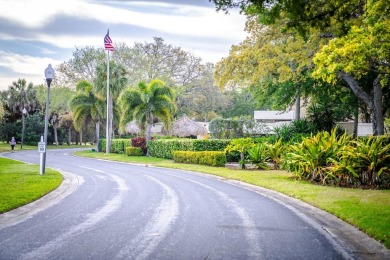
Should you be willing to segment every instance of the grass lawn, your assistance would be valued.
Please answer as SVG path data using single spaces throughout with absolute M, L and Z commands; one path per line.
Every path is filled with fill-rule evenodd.
M 77 148 L 85 148 L 92 147 L 90 148 L 94 147 L 90 145 L 73 145 L 69 146 L 66 144 L 62 145 L 58 145 L 60 146 L 53 145 L 49 145 L 48 144 L 47 149 L 58 149 Z M 9 152 L 11 151 L 11 147 L 9 143 L 1 142 L 0 143 L 0 152 Z M 23 150 L 34 150 L 38 150 L 38 142 L 36 146 L 23 145 Z M 20 143 L 19 143 L 15 146 L 14 150 L 17 151 L 18 151 L 22 150 L 21 147 Z
M 46 169 L 46 173 L 43 175 L 39 175 L 39 165 L 32 165 L 9 159 L 0 157 L 0 213 L 3 213 L 29 203 L 47 194 L 58 187 L 62 183 L 63 177 L 59 172 L 50 169 Z
M 219 176 L 229 179 L 239 180 L 244 182 L 274 190 L 301 200 L 326 211 L 355 226 L 369 235 L 384 243 L 386 247 L 390 249 L 390 190 L 368 190 L 328 187 L 318 185 L 314 185 L 306 181 L 297 181 L 290 178 L 290 174 L 284 171 L 254 171 L 236 170 L 198 165 L 184 164 L 176 163 L 170 160 L 150 157 L 131 157 L 119 154 L 107 154 L 89 151 L 76 152 L 77 155 L 81 156 L 133 163 L 138 163 L 170 168 L 180 169 L 205 173 Z

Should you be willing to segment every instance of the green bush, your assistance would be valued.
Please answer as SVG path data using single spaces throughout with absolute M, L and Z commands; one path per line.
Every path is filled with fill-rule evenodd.
M 224 152 L 220 151 L 173 151 L 173 160 L 176 162 L 184 163 L 199 164 L 217 167 L 223 167 L 226 163 L 226 156 Z
M 187 139 L 160 139 L 158 140 L 151 140 L 148 145 L 148 148 L 150 156 L 161 158 L 172 159 L 172 152 L 175 151 L 223 151 L 228 144 L 229 144 L 230 140 L 209 140 Z
M 110 153 L 124 153 L 125 147 L 131 146 L 131 139 L 113 139 L 111 140 Z M 99 151 L 104 152 L 106 152 L 106 139 L 100 139 L 99 142 Z
M 258 168 L 263 169 L 269 169 L 267 162 L 269 159 L 267 151 L 267 147 L 266 145 L 261 143 L 262 144 L 257 144 L 257 145 L 253 147 L 248 150 L 248 157 L 249 161 L 253 164 Z
M 128 156 L 143 156 L 144 154 L 143 150 L 139 147 L 132 147 L 130 146 L 125 148 L 125 154 Z
M 350 147 L 352 142 L 352 136 L 345 134 L 338 137 L 337 134 L 337 129 L 333 129 L 331 133 L 327 132 L 320 132 L 316 135 L 312 137 L 303 139 L 301 143 L 290 146 L 291 151 L 284 156 L 284 167 L 288 170 L 293 172 L 298 178 L 307 179 L 312 181 L 325 183 L 330 177 L 330 179 L 334 178 L 333 174 L 329 169 L 332 163 L 339 158 L 341 151 L 346 147 Z

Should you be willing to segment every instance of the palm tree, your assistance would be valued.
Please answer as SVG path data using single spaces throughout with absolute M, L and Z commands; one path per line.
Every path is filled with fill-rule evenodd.
M 127 83 L 126 70 L 122 65 L 118 64 L 113 61 L 110 61 L 109 89 L 108 112 L 108 128 L 108 136 L 106 136 L 106 153 L 109 153 L 111 144 L 111 139 L 113 132 L 113 125 L 114 113 L 113 100 L 116 100 L 121 92 L 125 87 Z M 102 64 L 97 67 L 97 76 L 94 82 L 94 86 L 96 90 L 102 97 L 106 97 L 107 89 L 107 66 L 104 64 Z
M 21 115 L 24 108 L 29 112 L 33 111 L 38 107 L 38 102 L 36 96 L 36 92 L 32 83 L 31 82 L 27 85 L 26 79 L 19 79 L 13 82 L 9 88 L 8 95 L 8 105 L 13 113 Z
M 93 92 L 93 88 L 91 83 L 87 81 L 83 80 L 78 83 L 76 87 L 78 92 L 70 101 L 70 106 L 72 110 L 75 130 L 82 132 L 82 126 L 88 121 L 92 121 L 95 123 L 96 135 L 96 144 L 98 148 L 98 144 L 100 135 L 100 125 L 105 115 L 105 103 L 103 99 Z
M 147 85 L 143 82 L 138 83 L 138 88 L 126 88 L 121 94 L 119 98 L 119 103 L 121 110 L 121 125 L 122 129 L 129 121 L 135 120 L 139 125 L 144 126 L 146 123 L 146 142 L 148 143 L 151 138 L 151 129 L 156 119 L 161 120 L 166 128 L 169 129 L 172 123 L 172 118 L 176 109 L 175 98 L 175 93 L 173 89 L 161 81 L 159 80 L 153 80 Z

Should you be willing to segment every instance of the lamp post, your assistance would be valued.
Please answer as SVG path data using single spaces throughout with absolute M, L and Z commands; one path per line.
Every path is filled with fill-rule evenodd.
M 21 145 L 21 149 L 23 149 L 24 138 L 25 124 L 25 117 L 27 113 L 27 112 L 26 108 L 23 108 L 22 113 L 22 136 Z
M 44 148 L 42 153 L 41 151 L 41 158 L 40 173 L 41 175 L 45 173 L 46 155 L 47 136 L 48 134 L 48 117 L 49 109 L 50 89 L 50 85 L 54 76 L 54 69 L 53 69 L 51 64 L 49 64 L 47 68 L 45 70 L 45 76 L 48 88 L 47 94 L 46 105 L 45 121 L 44 136 L 42 141 L 42 136 L 41 139 L 41 143 L 43 140 L 44 144 Z

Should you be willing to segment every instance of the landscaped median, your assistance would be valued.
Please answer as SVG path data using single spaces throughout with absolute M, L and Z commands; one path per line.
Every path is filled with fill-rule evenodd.
M 333 187 L 316 185 L 312 184 L 307 181 L 298 181 L 291 178 L 291 174 L 284 171 L 234 170 L 226 168 L 205 166 L 201 165 L 176 163 L 171 160 L 151 157 L 138 157 L 128 156 L 121 154 L 109 154 L 87 151 L 80 151 L 75 154 L 81 156 L 133 163 L 145 164 L 163 167 L 180 169 L 205 173 L 236 180 L 271 189 L 301 200 L 326 211 L 353 225 L 379 241 L 383 242 L 386 247 L 390 249 L 390 190 L 367 190 Z
M 58 187 L 62 184 L 63 176 L 58 172 L 50 169 L 46 169 L 46 173 L 43 175 L 39 175 L 39 165 L 26 164 L 15 160 L 0 157 L 0 213 L 3 213 L 34 201 L 47 194 Z

